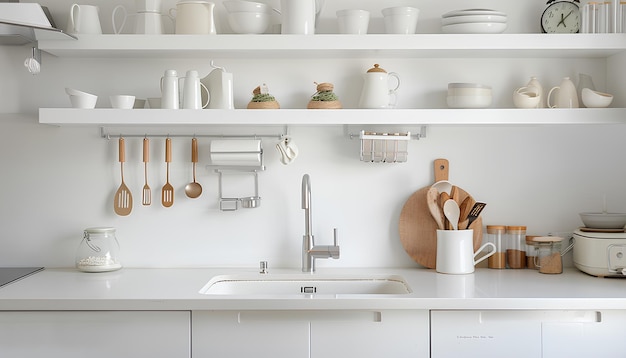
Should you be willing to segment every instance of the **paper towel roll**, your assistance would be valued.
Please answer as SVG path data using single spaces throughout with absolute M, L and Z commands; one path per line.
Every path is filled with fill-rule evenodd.
M 228 140 L 212 140 L 210 146 L 210 156 L 212 165 L 229 166 L 258 166 L 262 165 L 261 156 L 262 151 L 261 146 L 261 140 L 253 139 L 230 139 Z

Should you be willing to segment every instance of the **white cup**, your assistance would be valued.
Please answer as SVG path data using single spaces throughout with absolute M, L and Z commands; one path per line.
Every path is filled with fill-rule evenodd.
M 437 249 L 436 270 L 438 273 L 453 274 L 466 274 L 473 273 L 475 269 L 474 266 L 492 255 L 496 252 L 496 248 L 494 244 L 489 242 L 481 246 L 475 254 L 473 250 L 473 229 L 466 230 L 437 230 Z M 488 246 L 492 248 L 490 252 L 476 260 L 476 256 Z
M 160 109 L 161 107 L 161 98 L 159 97 L 154 97 L 150 98 L 147 98 L 148 106 L 151 109 Z
M 71 34 L 102 34 L 101 24 L 99 18 L 99 9 L 97 6 L 89 5 L 83 5 L 73 4 L 71 7 L 68 19 L 67 32 Z
M 349 9 L 345 9 L 343 10 L 338 10 L 336 13 L 338 22 L 339 32 L 341 34 L 367 34 L 368 30 L 370 14 L 367 10 Z
M 135 101 L 135 96 L 129 95 L 111 95 L 113 96 L 109 96 L 112 108 L 121 109 L 131 109 L 134 107 Z
M 384 19 L 385 29 L 387 34 L 414 34 L 416 30 L 419 12 L 419 9 L 411 7 L 402 6 L 400 7 L 392 7 L 383 9 L 382 12 Z

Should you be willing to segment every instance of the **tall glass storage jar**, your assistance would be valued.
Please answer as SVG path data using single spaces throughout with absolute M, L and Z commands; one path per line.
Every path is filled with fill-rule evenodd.
M 116 229 L 111 227 L 92 227 L 84 230 L 83 238 L 78 248 L 76 256 L 76 268 L 81 271 L 86 272 L 101 272 L 114 271 L 122 268 L 120 257 L 120 251 L 119 244 L 115 235 Z
M 487 241 L 492 243 L 496 246 L 495 253 L 488 258 L 488 267 L 494 269 L 505 269 L 506 267 L 505 240 L 506 226 L 496 225 L 487 225 Z
M 507 254 L 507 264 L 510 269 L 522 269 L 526 267 L 526 226 L 507 226 L 507 235 L 508 243 L 506 252 Z

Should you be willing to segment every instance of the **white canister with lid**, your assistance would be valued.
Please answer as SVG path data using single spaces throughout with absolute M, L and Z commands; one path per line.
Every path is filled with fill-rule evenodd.
M 120 251 L 119 244 L 116 237 L 116 229 L 112 227 L 92 227 L 84 230 L 83 238 L 78 248 L 76 255 L 76 267 L 79 271 L 88 272 L 101 272 L 114 271 L 122 268 L 120 257 Z

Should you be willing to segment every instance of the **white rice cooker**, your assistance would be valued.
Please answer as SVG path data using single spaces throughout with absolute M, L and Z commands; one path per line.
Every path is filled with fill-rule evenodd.
M 573 260 L 576 267 L 580 270 L 588 274 L 601 277 L 626 277 L 626 232 L 604 232 L 581 230 L 574 231 L 573 238 L 574 242 L 573 251 Z

